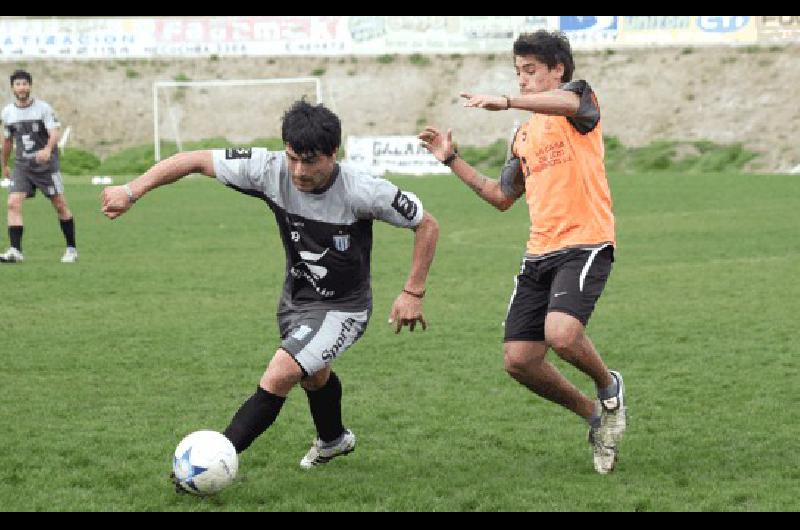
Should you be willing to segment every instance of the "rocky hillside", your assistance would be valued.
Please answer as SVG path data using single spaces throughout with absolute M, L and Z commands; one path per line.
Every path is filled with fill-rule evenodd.
M 486 112 L 461 107 L 458 92 L 513 93 L 516 88 L 511 56 L 490 55 L 486 56 L 400 56 L 324 58 L 216 58 L 189 60 L 48 61 L 6 62 L 0 64 L 9 73 L 18 66 L 30 70 L 34 78 L 34 93 L 53 104 L 63 124 L 73 128 L 69 144 L 104 156 L 128 146 L 153 142 L 153 81 L 231 79 L 320 76 L 324 101 L 342 118 L 345 135 L 415 134 L 426 123 L 453 128 L 456 139 L 462 144 L 483 145 L 508 137 L 515 121 L 526 119 L 523 112 Z M 795 136 L 800 122 L 800 107 L 795 103 L 800 92 L 799 47 L 729 47 L 580 52 L 576 56 L 576 78 L 588 79 L 599 95 L 607 135 L 617 136 L 626 146 L 641 146 L 656 140 L 709 140 L 720 143 L 741 143 L 762 155 L 748 167 L 758 171 L 788 171 L 800 165 L 800 144 Z M 271 88 L 246 89 L 214 88 L 171 91 L 169 110 L 162 113 L 161 126 L 168 138 L 176 124 L 183 140 L 224 136 L 234 142 L 259 137 L 279 136 L 281 112 L 297 92 Z

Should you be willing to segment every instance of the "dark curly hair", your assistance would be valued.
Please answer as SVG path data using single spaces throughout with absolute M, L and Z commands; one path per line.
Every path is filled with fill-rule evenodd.
M 329 156 L 333 154 L 341 144 L 341 124 L 339 118 L 331 111 L 322 104 L 312 105 L 303 99 L 295 102 L 283 116 L 282 129 L 282 141 L 300 156 L 322 154 Z
M 27 80 L 29 84 L 32 84 L 32 78 L 31 74 L 26 71 L 20 69 L 13 72 L 10 77 L 10 84 L 13 86 L 14 81 L 17 79 L 23 79 Z
M 549 69 L 553 69 L 559 64 L 564 64 L 564 73 L 561 80 L 565 82 L 571 81 L 574 71 L 574 62 L 570 43 L 565 34 L 560 31 L 539 30 L 535 32 L 520 34 L 513 45 L 514 56 L 534 56 L 539 61 L 547 65 Z

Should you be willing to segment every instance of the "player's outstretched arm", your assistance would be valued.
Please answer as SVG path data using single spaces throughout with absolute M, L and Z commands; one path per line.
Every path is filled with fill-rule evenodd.
M 512 206 L 517 197 L 509 197 L 504 192 L 499 181 L 488 178 L 482 175 L 473 167 L 455 153 L 452 137 L 452 130 L 448 129 L 447 134 L 442 134 L 437 128 L 429 126 L 417 136 L 422 141 L 422 145 L 429 151 L 441 162 L 447 161 L 455 154 L 455 158 L 450 163 L 451 170 L 480 197 L 499 210 L 504 211 Z
M 580 97 L 572 91 L 558 89 L 534 94 L 524 94 L 516 96 L 498 96 L 475 94 L 463 92 L 459 95 L 465 99 L 464 107 L 479 108 L 492 111 L 515 109 L 541 114 L 572 117 L 577 114 L 580 103 Z
M 421 324 L 424 331 L 428 326 L 423 314 L 423 298 L 425 294 L 425 286 L 428 274 L 434 257 L 439 234 L 439 227 L 435 217 L 424 211 L 422 219 L 415 229 L 415 237 L 413 250 L 411 270 L 402 292 L 397 297 L 390 312 L 389 323 L 393 325 L 395 333 L 399 333 L 402 327 L 408 325 L 410 331 L 414 331 L 417 321 Z
M 142 175 L 125 185 L 108 187 L 104 189 L 101 196 L 102 204 L 102 213 L 111 219 L 115 219 L 131 208 L 136 201 L 151 190 L 160 186 L 172 183 L 189 174 L 200 173 L 211 177 L 215 176 L 212 152 L 207 150 L 179 153 L 156 164 Z

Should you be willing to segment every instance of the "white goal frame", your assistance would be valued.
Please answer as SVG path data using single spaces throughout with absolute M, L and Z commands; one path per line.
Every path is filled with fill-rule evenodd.
M 271 85 L 305 83 L 314 83 L 316 91 L 317 103 L 322 103 L 321 79 L 317 77 L 304 77 L 300 78 L 282 78 L 260 79 L 228 80 L 186 81 L 157 81 L 153 83 L 153 103 L 154 137 L 154 154 L 156 163 L 161 160 L 161 156 L 159 132 L 159 115 L 158 92 L 160 88 L 197 87 L 251 86 L 260 85 Z M 177 139 L 179 146 L 181 141 Z

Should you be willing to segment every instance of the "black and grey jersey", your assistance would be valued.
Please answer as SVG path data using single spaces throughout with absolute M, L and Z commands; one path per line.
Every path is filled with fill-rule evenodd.
M 49 130 L 59 128 L 60 124 L 51 106 L 42 100 L 34 99 L 28 107 L 19 107 L 15 104 L 11 103 L 4 107 L 0 116 L 3 126 L 4 138 L 13 138 L 16 144 L 16 151 L 15 166 L 37 173 L 53 173 L 59 171 L 59 155 L 57 145 L 53 150 L 49 162 L 41 165 L 35 161 L 35 153 L 46 146 L 50 138 Z
M 283 293 L 278 307 L 279 312 L 306 309 L 362 310 L 371 307 L 370 262 L 372 243 L 372 221 L 378 219 L 398 227 L 415 228 L 423 217 L 423 206 L 414 194 L 403 191 L 387 180 L 372 177 L 347 165 L 337 165 L 332 180 L 325 189 L 314 192 L 301 192 L 293 185 L 289 171 L 286 153 L 255 149 L 213 150 L 215 177 L 227 186 L 265 201 L 275 216 L 286 253 L 286 275 Z

